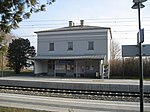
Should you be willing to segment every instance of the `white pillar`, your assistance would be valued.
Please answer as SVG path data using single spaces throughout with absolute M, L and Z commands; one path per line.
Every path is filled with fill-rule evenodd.
M 102 79 L 104 79 L 103 72 L 103 64 L 104 60 L 100 60 L 99 62 L 100 68 L 99 67 L 100 77 Z
M 34 63 L 34 74 L 37 74 L 42 73 L 42 62 L 39 60 L 35 60 Z

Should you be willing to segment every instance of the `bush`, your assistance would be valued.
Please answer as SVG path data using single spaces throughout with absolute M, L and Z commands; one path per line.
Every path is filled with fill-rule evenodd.
M 139 76 L 139 58 L 127 58 L 123 59 L 115 59 L 110 61 L 110 72 L 111 78 L 117 77 L 118 78 L 138 78 Z M 143 73 L 145 78 L 150 78 L 150 59 L 148 58 L 144 58 L 143 61 Z

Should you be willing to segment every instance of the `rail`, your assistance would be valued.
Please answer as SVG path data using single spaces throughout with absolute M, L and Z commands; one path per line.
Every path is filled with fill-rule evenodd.
M 132 101 L 136 102 L 139 101 L 139 93 L 137 92 L 120 92 L 116 91 L 118 92 L 112 91 L 97 91 L 99 90 L 95 91 L 83 90 L 84 91 L 78 90 L 70 90 L 58 89 L 52 88 L 46 89 L 48 88 L 40 88 L 26 87 L 6 86 L 0 86 L 0 92 L 11 92 L 25 94 L 43 95 L 46 96 L 56 96 L 77 98 L 85 98 L 89 99 L 106 100 L 117 100 L 121 101 L 123 100 L 128 101 Z M 150 93 L 144 93 L 144 96 L 145 102 L 150 103 Z

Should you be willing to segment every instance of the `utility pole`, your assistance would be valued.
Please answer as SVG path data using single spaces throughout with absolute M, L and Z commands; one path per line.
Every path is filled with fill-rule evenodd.
M 140 12 L 140 8 L 144 8 L 145 6 L 141 3 L 148 1 L 146 0 L 133 0 L 134 4 L 132 7 L 134 9 L 138 9 L 138 18 L 139 30 L 138 34 L 139 32 L 139 37 L 136 39 L 138 39 L 137 42 L 138 40 L 139 54 L 139 60 L 140 72 L 139 70 L 140 74 L 139 73 L 140 77 L 140 112 L 144 112 L 144 108 L 143 95 L 144 91 L 143 93 L 143 65 L 142 54 L 143 56 L 142 51 L 143 53 L 142 48 L 142 44 L 144 41 L 144 37 L 141 36 L 142 31 L 141 30 L 141 25 Z

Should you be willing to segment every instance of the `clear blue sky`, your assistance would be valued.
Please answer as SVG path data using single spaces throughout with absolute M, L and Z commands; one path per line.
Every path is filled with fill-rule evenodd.
M 44 12 L 37 13 L 32 15 L 30 19 L 26 20 L 25 20 L 20 24 L 20 28 L 16 30 L 14 30 L 11 32 L 17 36 L 24 38 L 28 38 L 32 44 L 32 45 L 36 46 L 37 41 L 36 38 L 36 34 L 33 32 L 37 31 L 51 29 L 68 26 L 68 21 L 70 20 L 74 21 L 76 25 L 78 25 L 80 20 L 84 18 L 86 26 L 87 25 L 91 25 L 107 27 L 111 27 L 112 31 L 112 35 L 114 40 L 119 42 L 121 45 L 124 44 L 136 44 L 136 35 L 138 31 L 138 14 L 136 9 L 131 9 L 131 8 L 133 4 L 132 0 L 56 0 L 56 2 L 51 5 L 47 6 L 46 11 Z M 145 6 L 145 8 L 141 9 L 142 28 L 145 28 L 145 42 L 146 44 L 150 43 L 150 1 L 148 0 L 147 2 L 143 3 Z M 44 0 L 40 0 L 41 4 Z

